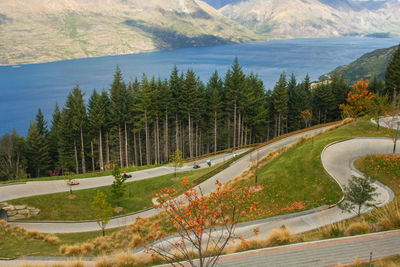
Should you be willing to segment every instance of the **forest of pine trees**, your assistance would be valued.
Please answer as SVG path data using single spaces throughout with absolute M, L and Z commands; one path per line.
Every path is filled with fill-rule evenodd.
M 347 95 L 351 87 L 340 77 L 333 75 L 331 83 L 318 84 L 312 88 L 308 75 L 299 83 L 293 74 L 289 77 L 282 73 L 273 90 L 265 90 L 262 80 L 255 74 L 245 75 L 236 58 L 233 64 L 224 76 L 215 71 L 205 85 L 193 70 L 189 69 L 185 72 L 180 72 L 175 65 L 168 79 L 143 76 L 127 83 L 118 67 L 108 91 L 93 91 L 86 104 L 84 94 L 78 84 L 72 89 L 62 107 L 56 104 L 51 122 L 46 122 L 40 109 L 36 117 L 31 123 L 26 138 L 19 136 L 14 130 L 12 134 L 5 134 L 0 140 L 1 159 L 0 164 L 0 179 L 14 179 L 26 176 L 33 177 L 63 174 L 66 170 L 78 173 L 108 169 L 115 163 L 122 167 L 137 166 L 169 162 L 169 156 L 178 149 L 182 151 L 184 159 L 229 148 L 235 149 L 242 146 L 262 142 L 281 135 L 311 125 L 301 116 L 305 111 L 312 114 L 311 124 L 319 124 L 341 119 L 339 105 L 345 103 Z M 377 90 L 383 90 L 377 81 Z

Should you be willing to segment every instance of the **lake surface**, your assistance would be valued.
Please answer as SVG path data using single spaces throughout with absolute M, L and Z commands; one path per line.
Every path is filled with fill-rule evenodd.
M 308 72 L 312 80 L 317 80 L 319 76 L 328 72 L 340 65 L 347 64 L 356 59 L 363 54 L 375 49 L 389 47 L 400 43 L 400 38 L 390 39 L 360 38 L 325 38 L 321 39 L 302 39 L 276 40 L 265 42 L 179 49 L 175 50 L 149 53 L 61 61 L 49 63 L 23 65 L 19 66 L 0 66 L 0 136 L 14 128 L 22 135 L 26 135 L 30 121 L 35 118 L 38 108 L 42 109 L 46 119 L 50 122 L 56 101 L 62 107 L 70 90 L 78 83 L 86 93 L 86 100 L 94 88 L 98 90 L 109 89 L 117 64 L 120 67 L 127 82 L 146 73 L 149 78 L 153 75 L 167 78 L 175 64 L 182 72 L 191 67 L 205 83 L 216 69 L 224 75 L 237 55 L 240 64 L 246 73 L 255 72 L 263 80 L 266 89 L 272 89 L 279 77 L 280 73 L 285 72 L 289 75 L 294 72 L 299 82 Z

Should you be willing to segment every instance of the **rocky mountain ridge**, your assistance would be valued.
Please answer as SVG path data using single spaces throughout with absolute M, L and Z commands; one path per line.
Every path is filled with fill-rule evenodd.
M 374 1 L 363 2 L 359 1 L 336 0 L 248 0 L 226 5 L 218 10 L 224 15 L 266 37 L 294 38 L 301 37 L 324 37 L 347 36 L 399 36 L 400 34 L 400 16 L 397 15 L 400 11 L 400 1 L 396 0 L 388 0 L 378 3 Z
M 56 0 L 1 0 L 0 5 L 0 65 L 43 62 L 74 58 L 92 57 L 133 53 L 170 49 L 181 47 L 252 41 L 259 39 L 253 32 L 223 16 L 216 10 L 204 2 L 195 0 Z

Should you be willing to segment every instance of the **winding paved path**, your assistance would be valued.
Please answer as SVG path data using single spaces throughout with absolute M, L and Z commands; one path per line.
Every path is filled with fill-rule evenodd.
M 250 266 L 265 266 L 265 262 L 271 262 L 274 257 L 276 261 L 271 266 L 316 266 L 325 266 L 342 262 L 348 262 L 354 260 L 354 255 L 365 257 L 366 251 L 380 251 L 378 255 L 387 256 L 400 253 L 399 247 L 400 237 L 399 230 L 390 234 L 380 233 L 364 237 L 355 237 L 333 241 L 325 241 L 313 242 L 309 244 L 319 243 L 319 245 L 300 244 L 289 246 L 289 249 L 272 248 L 230 255 L 223 258 L 220 266 Z M 321 154 L 322 163 L 327 172 L 332 176 L 341 187 L 347 184 L 352 175 L 361 175 L 361 173 L 354 169 L 353 163 L 356 158 L 371 154 L 387 154 L 392 152 L 393 144 L 392 139 L 386 138 L 353 138 L 328 145 Z M 329 208 L 321 208 L 314 210 L 239 224 L 236 233 L 241 234 L 245 237 L 252 237 L 254 227 L 260 228 L 260 235 L 265 235 L 271 230 L 284 225 L 294 233 L 303 232 L 352 217 L 355 214 L 344 213 L 336 206 Z M 69 232 L 88 231 L 92 229 L 97 230 L 97 225 L 93 222 L 71 223 L 21 223 L 17 224 L 30 229 L 35 229 L 45 232 Z M 235 177 L 248 167 L 250 163 L 250 155 L 247 155 L 225 170 L 200 185 L 204 192 L 209 192 L 214 189 L 214 184 L 217 179 L 224 182 Z M 295 142 L 304 135 L 311 135 L 326 129 L 323 128 L 289 137 L 264 147 L 259 150 L 260 157 L 274 150 Z M 110 222 L 111 227 L 122 226 L 133 222 L 137 216 L 147 216 L 157 213 L 154 209 L 142 213 L 114 219 Z M 376 200 L 381 206 L 390 202 L 393 198 L 393 192 L 388 188 L 380 183 L 376 183 L 379 195 Z M 337 255 L 327 261 L 329 254 Z M 366 212 L 370 209 L 363 209 L 362 212 Z M 308 247 L 316 248 L 308 251 Z M 365 244 L 359 241 L 365 240 Z M 277 254 L 270 252 L 275 250 Z M 364 254 L 360 255 L 362 249 Z
M 301 138 L 305 136 L 310 136 L 326 130 L 335 126 L 329 126 L 312 130 L 294 135 L 275 142 L 265 146 L 243 157 L 231 164 L 231 166 L 199 185 L 205 194 L 209 193 L 215 189 L 215 182 L 218 180 L 223 183 L 241 174 L 244 170 L 248 169 L 251 163 L 251 159 L 257 157 L 257 152 L 260 159 L 268 153 L 296 142 Z M 29 195 L 47 194 L 44 192 L 62 192 L 70 190 L 64 181 L 51 181 L 47 182 L 34 182 L 21 185 L 16 185 L 0 187 L 0 201 L 4 201 L 18 197 Z M 19 225 L 30 230 L 37 230 L 46 233 L 67 233 L 91 231 L 99 230 L 99 227 L 95 221 L 73 222 L 11 222 L 12 225 Z M 131 224 L 135 221 L 137 217 L 147 217 L 156 214 L 158 210 L 150 209 L 149 210 L 129 215 L 111 219 L 106 228 L 112 228 L 119 227 Z M 79 180 L 81 184 L 76 187 L 75 190 L 79 189 L 90 188 L 111 184 L 113 178 L 110 176 L 107 177 L 84 179 Z M 150 172 L 162 171 L 169 168 L 167 166 L 158 168 L 141 171 L 133 173 L 134 179 L 138 179 L 139 173 L 144 176 L 148 177 Z M 187 168 L 191 168 L 189 165 Z M 157 174 L 156 176 L 163 174 Z

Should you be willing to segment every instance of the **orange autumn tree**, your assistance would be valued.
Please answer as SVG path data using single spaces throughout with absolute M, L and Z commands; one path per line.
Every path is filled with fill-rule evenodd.
M 188 263 L 192 266 L 215 266 L 223 250 L 231 239 L 237 238 L 234 233 L 238 222 L 242 217 L 246 216 L 257 209 L 258 203 L 249 203 L 250 193 L 247 189 L 236 190 L 224 188 L 217 180 L 215 191 L 206 196 L 195 188 L 189 185 L 185 176 L 182 180 L 183 185 L 186 191 L 181 197 L 175 189 L 164 189 L 155 197 L 160 197 L 158 201 L 160 204 L 156 206 L 162 213 L 168 217 L 170 225 L 179 235 L 158 240 L 164 236 L 155 234 L 153 236 L 154 243 L 146 247 L 149 254 L 158 255 L 174 266 L 187 266 Z
M 352 86 L 353 90 L 348 93 L 347 102 L 346 104 L 340 104 L 340 108 L 344 117 L 349 117 L 357 119 L 358 118 L 369 113 L 374 104 L 373 102 L 374 94 L 368 90 L 368 80 L 361 79 L 357 83 Z

